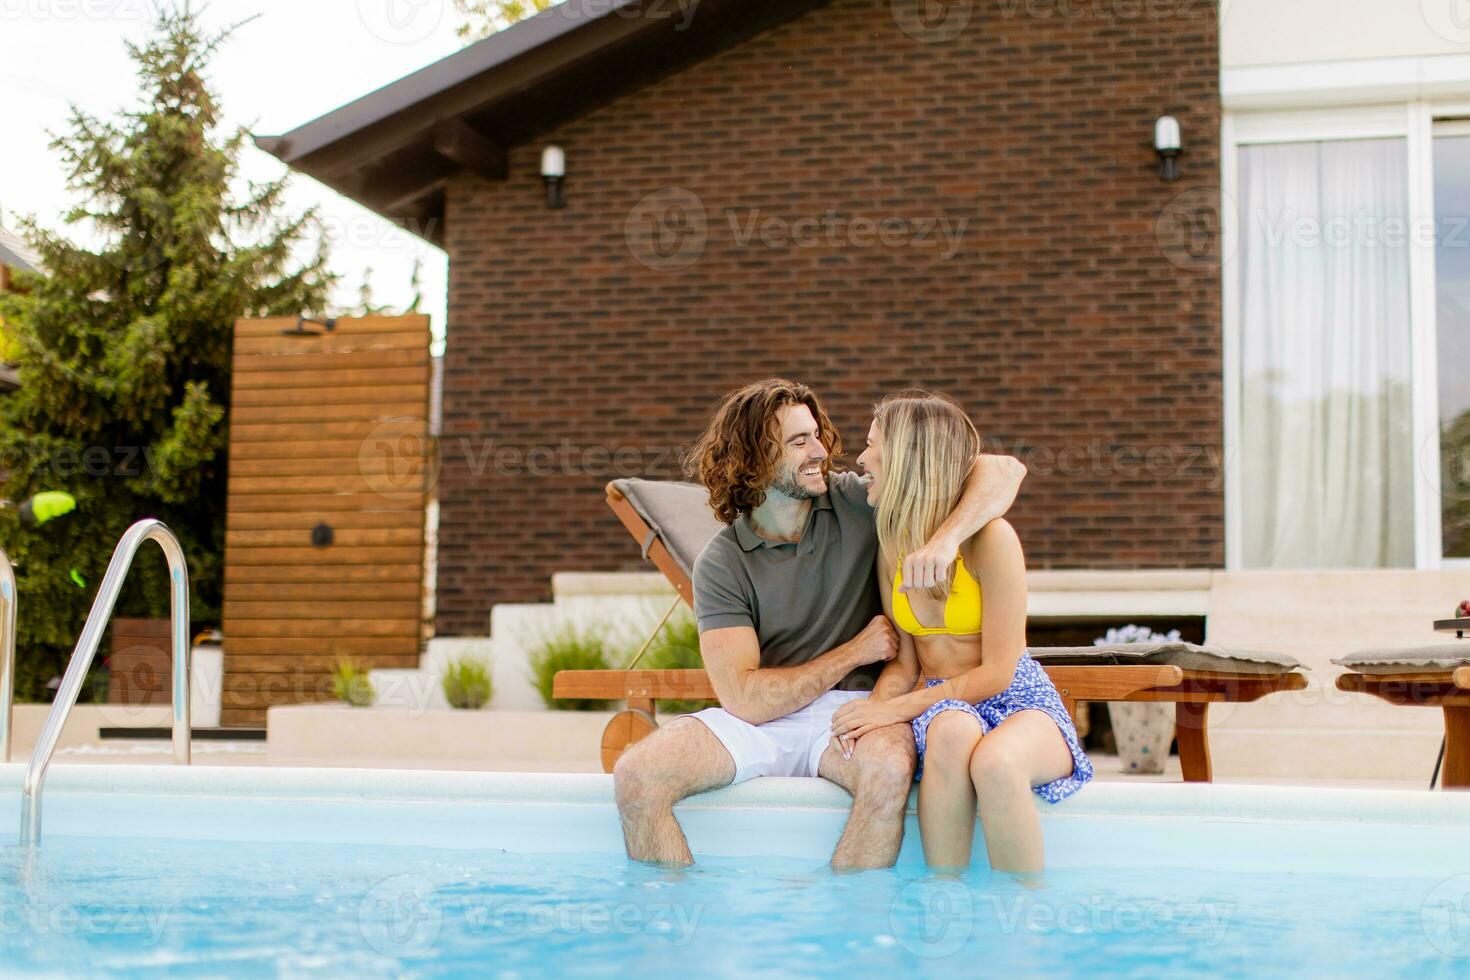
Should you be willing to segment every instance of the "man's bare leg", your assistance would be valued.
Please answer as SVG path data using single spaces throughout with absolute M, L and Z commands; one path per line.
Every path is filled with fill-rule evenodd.
M 903 835 L 904 819 L 916 763 L 916 752 L 911 725 L 901 724 L 873 731 L 858 740 L 851 759 L 845 758 L 835 745 L 830 744 L 820 759 L 819 774 L 843 787 L 854 797 L 850 816 L 832 859 L 832 867 L 840 869 L 863 869 L 889 867 L 896 862 Z
M 735 776 L 735 764 L 729 752 L 704 723 L 694 718 L 677 718 L 628 748 L 618 760 L 614 769 L 615 792 L 628 855 L 634 860 L 674 865 L 686 865 L 694 863 L 688 843 L 673 813 L 674 804 L 691 795 L 728 785 Z

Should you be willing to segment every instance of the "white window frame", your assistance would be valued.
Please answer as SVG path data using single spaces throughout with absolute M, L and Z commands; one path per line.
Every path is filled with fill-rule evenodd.
M 1453 101 L 1397 101 L 1346 107 L 1224 112 L 1221 125 L 1223 330 L 1226 566 L 1230 571 L 1244 569 L 1244 535 L 1241 478 L 1241 372 L 1239 349 L 1242 334 L 1239 303 L 1240 269 L 1238 260 L 1239 220 L 1234 204 L 1239 198 L 1238 154 L 1242 146 L 1277 143 L 1402 137 L 1406 141 L 1409 213 L 1415 230 L 1434 218 L 1432 147 L 1435 119 L 1470 117 L 1470 100 Z M 1412 385 L 1411 408 L 1414 449 L 1414 567 L 1419 569 L 1470 568 L 1470 559 L 1444 557 L 1441 530 L 1435 258 L 1433 236 L 1413 234 L 1410 249 L 1410 329 Z

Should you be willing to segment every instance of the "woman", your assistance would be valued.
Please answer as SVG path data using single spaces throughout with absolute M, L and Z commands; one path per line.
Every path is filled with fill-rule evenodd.
M 950 399 L 924 392 L 907 392 L 884 399 L 876 408 L 865 450 L 857 461 L 869 476 L 868 502 L 876 507 L 879 547 L 877 574 L 886 612 L 899 630 L 899 653 L 885 668 L 870 698 L 843 705 L 834 715 L 832 731 L 844 747 L 873 729 L 910 721 L 919 753 L 919 820 L 926 859 L 932 867 L 966 867 L 970 863 L 977 795 L 990 865 L 998 871 L 1039 871 L 1043 866 L 1043 839 L 1031 792 L 1055 804 L 1092 779 L 1092 768 L 1081 747 L 1073 723 L 1050 679 L 1025 649 L 1026 596 L 1024 556 L 1015 531 L 1004 519 L 995 520 L 962 545 L 947 582 L 926 591 L 903 592 L 902 557 L 927 541 L 953 507 L 982 442 L 973 424 Z

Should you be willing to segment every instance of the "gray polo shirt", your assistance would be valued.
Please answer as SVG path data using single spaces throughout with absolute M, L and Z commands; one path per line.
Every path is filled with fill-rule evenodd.
M 748 625 L 758 633 L 761 667 L 799 665 L 852 639 L 883 609 L 874 579 L 877 539 L 873 511 L 866 501 L 866 489 L 853 472 L 830 474 L 828 492 L 813 500 L 806 526 L 798 543 L 774 542 L 757 535 L 745 514 L 715 534 L 694 564 L 694 605 L 699 631 Z M 853 671 L 837 686 L 840 690 L 870 690 L 882 665 L 869 665 Z

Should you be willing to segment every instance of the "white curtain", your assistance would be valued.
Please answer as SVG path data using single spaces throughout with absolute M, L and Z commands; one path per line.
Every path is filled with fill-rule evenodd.
M 1356 567 L 1405 566 L 1413 564 L 1413 453 L 1410 412 L 1409 244 L 1405 142 L 1400 138 L 1251 146 L 1240 149 L 1241 362 L 1242 366 L 1242 511 L 1245 564 L 1249 567 Z

